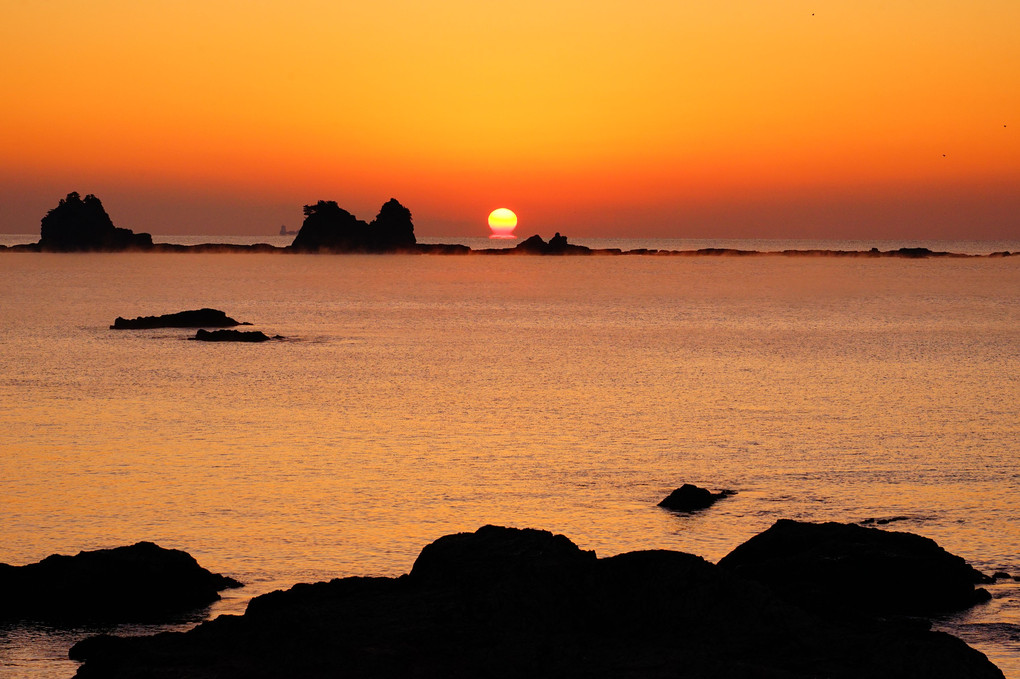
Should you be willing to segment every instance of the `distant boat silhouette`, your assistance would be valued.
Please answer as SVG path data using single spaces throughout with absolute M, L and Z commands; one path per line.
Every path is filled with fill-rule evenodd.
M 296 230 L 287 230 L 286 225 L 281 225 L 279 235 L 283 236 L 284 235 L 295 235 L 299 232 Z

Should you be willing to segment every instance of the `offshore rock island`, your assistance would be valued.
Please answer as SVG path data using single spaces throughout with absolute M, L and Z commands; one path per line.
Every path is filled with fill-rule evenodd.
M 146 233 L 135 233 L 128 229 L 115 227 L 98 198 L 89 193 L 83 200 L 77 192 L 71 192 L 42 218 L 40 239 L 37 245 L 40 251 L 57 252 L 112 251 L 135 249 L 147 249 L 153 246 L 151 235 Z
M 252 324 L 248 322 L 240 322 L 228 316 L 223 311 L 209 308 L 195 309 L 156 316 L 142 316 L 131 319 L 120 317 L 116 318 L 110 329 L 145 329 L 168 328 L 225 328 Z
M 129 229 L 115 227 L 98 198 L 90 193 L 83 200 L 77 192 L 71 192 L 42 218 L 40 239 L 37 243 L 8 246 L 0 245 L 0 250 L 23 252 L 222 252 L 226 253 L 259 252 L 344 254 L 446 254 L 495 256 L 514 255 L 610 255 L 699 256 L 777 256 L 874 257 L 922 258 L 937 257 L 1004 257 L 1019 254 L 1007 251 L 981 255 L 936 251 L 919 247 L 881 251 L 877 248 L 866 250 L 826 250 L 818 249 L 767 251 L 714 248 L 680 250 L 593 248 L 569 243 L 559 232 L 547 241 L 537 234 L 523 240 L 512 248 L 492 248 L 476 250 L 460 244 L 423 244 L 416 241 L 410 210 L 393 198 L 386 202 L 370 224 L 360 220 L 333 201 L 322 200 L 302 208 L 305 218 L 291 245 L 279 247 L 264 243 L 249 245 L 214 243 L 191 245 L 154 243 L 149 233 L 135 233 Z

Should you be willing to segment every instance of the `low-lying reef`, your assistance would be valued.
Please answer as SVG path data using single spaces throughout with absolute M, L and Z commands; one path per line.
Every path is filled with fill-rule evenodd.
M 131 319 L 117 317 L 109 329 L 144 329 L 167 328 L 223 328 L 247 325 L 252 323 L 238 321 L 230 317 L 223 311 L 210 308 L 195 309 L 155 316 L 142 316 Z
M 726 679 L 731 677 L 941 679 L 977 678 L 1002 679 L 1002 674 L 985 656 L 951 635 L 931 631 L 925 619 L 890 617 L 887 610 L 913 615 L 943 609 L 942 590 L 973 590 L 974 572 L 930 541 L 906 533 L 875 538 L 878 529 L 832 524 L 781 522 L 714 565 L 697 556 L 673 551 L 639 551 L 603 558 L 547 531 L 486 526 L 472 533 L 449 534 L 424 547 L 408 574 L 398 577 L 350 577 L 273 592 L 253 599 L 243 616 L 221 616 L 188 632 L 126 638 L 103 635 L 86 639 L 72 647 L 70 657 L 84 661 L 77 674 L 79 678 L 184 677 L 199 679 L 246 677 L 515 677 L 558 676 Z M 891 587 L 882 586 L 858 608 L 842 594 L 870 587 L 885 569 L 899 585 L 901 573 L 930 566 L 939 569 L 938 579 L 921 575 L 911 589 L 937 605 L 872 607 L 875 598 L 899 596 Z M 873 540 L 898 544 L 875 562 L 882 569 L 856 568 L 859 547 Z M 785 570 L 791 581 L 820 568 L 801 591 L 770 575 Z M 826 552 L 829 541 L 842 543 L 842 557 Z M 971 598 L 952 595 L 949 606 L 965 605 Z M 826 569 L 818 565 L 834 558 L 843 565 Z
M 131 546 L 80 552 L 76 556 L 52 555 L 36 563 L 20 566 L 0 564 L 0 619 L 5 621 L 28 620 L 59 624 L 75 624 L 109 622 L 161 621 L 204 607 L 220 599 L 218 592 L 228 588 L 241 587 L 241 583 L 231 578 L 208 571 L 186 552 L 162 548 L 150 542 L 140 542 Z
M 242 342 L 255 343 L 268 341 L 272 339 L 284 339 L 278 335 L 272 338 L 260 331 L 242 331 L 226 329 L 211 331 L 199 329 L 194 337 L 189 339 L 198 341 L 209 342 Z
M 886 257 L 915 259 L 957 257 L 1008 257 L 1020 254 L 1006 251 L 977 255 L 932 250 L 922 247 L 903 247 L 891 250 L 823 250 L 819 249 L 764 251 L 723 248 L 704 248 L 693 250 L 594 248 L 573 244 L 558 232 L 547 242 L 536 233 L 511 248 L 487 248 L 476 250 L 461 244 L 423 244 L 417 242 L 410 210 L 394 198 L 386 202 L 370 224 L 360 220 L 333 201 L 322 200 L 303 208 L 304 220 L 291 245 L 279 247 L 264 243 L 246 245 L 218 243 L 188 245 L 153 243 L 150 235 L 115 227 L 98 198 L 90 194 L 83 199 L 73 191 L 42 219 L 40 240 L 36 243 L 10 246 L 0 246 L 0 250 L 27 252 L 95 252 L 142 251 L 158 253 L 186 252 L 205 253 L 319 253 L 348 254 L 354 253 L 453 254 L 476 254 L 490 256 L 523 255 L 631 255 L 737 257 L 758 256 L 859 257 L 873 258 Z

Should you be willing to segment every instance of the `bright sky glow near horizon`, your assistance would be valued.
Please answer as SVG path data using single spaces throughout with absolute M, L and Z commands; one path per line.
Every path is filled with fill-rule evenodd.
M 528 233 L 627 237 L 1020 238 L 1020 3 L 1010 0 L 728 1 L 709 3 L 622 0 L 379 2 L 193 0 L 8 2 L 0 26 L 0 149 L 0 231 L 37 233 L 41 216 L 69 191 L 99 195 L 116 225 L 151 233 L 268 234 L 300 226 L 302 205 L 330 199 L 368 221 L 391 196 L 412 210 L 418 235 L 488 235 L 487 216 L 493 205 L 507 205 L 528 222 Z

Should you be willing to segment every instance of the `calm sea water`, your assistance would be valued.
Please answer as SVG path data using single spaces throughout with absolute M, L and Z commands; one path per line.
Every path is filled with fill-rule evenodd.
M 422 545 L 442 535 L 490 523 L 550 529 L 603 556 L 636 549 L 675 548 L 716 560 L 779 518 L 846 521 L 903 516 L 890 527 L 930 536 L 983 571 L 1020 572 L 1020 259 L 903 260 L 337 256 L 0 253 L 0 562 L 20 564 L 63 553 L 150 540 L 193 553 L 202 565 L 246 582 L 209 613 L 240 613 L 249 597 L 296 583 L 349 575 L 394 575 L 407 572 Z M 940 623 L 990 656 L 1009 677 L 1020 678 L 1020 583 L 993 585 L 993 602 Z M 186 330 L 111 331 L 113 318 L 164 313 L 211 306 L 287 340 L 256 345 L 191 343 Z M 16 627 L 0 631 L 0 673 L 7 677 L 69 677 L 76 671 L 65 650 L 90 631 Z M 704 513 L 679 517 L 654 505 L 684 481 L 740 492 Z

